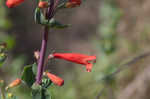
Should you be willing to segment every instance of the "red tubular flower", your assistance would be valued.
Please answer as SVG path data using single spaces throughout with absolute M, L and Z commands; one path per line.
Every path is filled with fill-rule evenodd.
M 22 3 L 23 2 L 25 1 L 23 0 L 7 0 L 6 3 L 6 5 L 10 8 L 15 7 Z
M 68 8 L 72 8 L 80 5 L 81 4 L 81 0 L 68 0 L 70 1 L 66 3 L 66 7 Z
M 63 59 L 69 61 L 80 64 L 82 64 L 86 66 L 86 70 L 89 72 L 91 72 L 91 71 L 93 64 L 88 61 L 96 60 L 96 56 L 89 56 L 81 54 L 75 53 L 54 53 L 53 56 L 55 58 Z
M 46 74 L 51 81 L 55 84 L 59 86 L 62 86 L 64 84 L 64 80 L 57 76 L 51 73 L 47 72 L 46 73 Z

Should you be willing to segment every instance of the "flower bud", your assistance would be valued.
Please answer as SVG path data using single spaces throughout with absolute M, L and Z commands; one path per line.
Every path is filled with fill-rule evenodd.
M 48 6 L 48 2 L 46 1 L 40 1 L 38 5 L 39 8 L 47 8 Z
M 59 86 L 62 86 L 64 84 L 64 80 L 61 78 L 55 75 L 48 72 L 45 72 L 44 75 L 47 75 L 50 80 L 55 84 Z
M 6 88 L 7 91 L 10 87 L 11 88 L 15 87 L 21 84 L 21 79 L 17 78 L 17 79 L 10 83 Z
M 25 1 L 23 0 L 7 0 L 6 3 L 6 5 L 10 8 L 16 7 L 17 6 L 23 2 Z
M 38 60 L 40 57 L 40 52 L 39 51 L 35 51 L 34 53 L 34 57 Z
M 68 8 L 73 8 L 79 6 L 80 6 L 81 2 L 81 0 L 68 0 L 70 1 L 66 3 L 65 7 Z

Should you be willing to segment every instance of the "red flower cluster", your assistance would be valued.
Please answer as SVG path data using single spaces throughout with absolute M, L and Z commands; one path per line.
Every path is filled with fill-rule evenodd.
M 47 72 L 46 73 L 46 74 L 51 81 L 55 84 L 59 86 L 62 86 L 64 84 L 64 80 L 57 76 L 51 73 Z
M 96 60 L 96 56 L 89 56 L 81 54 L 75 53 L 55 53 L 51 55 L 53 56 L 51 57 L 62 59 L 76 63 L 85 65 L 86 66 L 86 70 L 89 72 L 91 72 L 91 71 L 93 64 L 89 62 L 91 61 L 94 60 Z
M 72 8 L 80 5 L 81 4 L 81 0 L 68 0 L 70 1 L 66 3 L 66 7 L 68 8 Z
M 7 0 L 6 3 L 6 5 L 10 8 L 14 7 L 22 3 L 23 2 L 25 1 L 23 0 Z

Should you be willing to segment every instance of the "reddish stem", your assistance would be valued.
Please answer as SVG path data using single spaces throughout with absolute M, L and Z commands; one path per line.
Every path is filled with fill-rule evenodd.
M 44 27 L 44 30 L 42 42 L 40 53 L 40 58 L 38 62 L 38 68 L 36 80 L 36 83 L 40 84 L 41 82 L 42 77 L 43 73 L 44 62 L 45 58 L 46 51 L 48 38 L 48 34 L 49 28 L 48 27 Z
M 37 84 L 41 84 L 42 77 L 44 68 L 44 64 L 46 51 L 48 39 L 48 35 L 49 29 L 46 25 L 44 28 L 44 32 L 43 35 L 41 48 L 40 53 L 40 57 L 38 61 L 38 68 L 36 78 L 36 82 Z M 55 5 L 54 0 L 50 0 L 51 3 L 49 7 L 46 11 L 46 15 L 45 16 L 47 20 L 49 20 L 53 17 L 54 5 Z

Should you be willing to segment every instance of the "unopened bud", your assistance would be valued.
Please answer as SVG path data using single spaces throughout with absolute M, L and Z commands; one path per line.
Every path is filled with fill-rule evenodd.
M 48 72 L 43 73 L 48 76 L 48 77 L 55 85 L 62 86 L 64 84 L 64 80 L 61 78 L 55 75 Z
M 39 8 L 47 8 L 48 6 L 48 2 L 46 1 L 40 1 L 38 5 Z
M 81 0 L 69 0 L 69 2 L 67 2 L 65 6 L 67 7 L 65 8 L 73 8 L 79 6 L 80 6 L 81 2 Z
M 17 78 L 17 79 L 10 83 L 6 88 L 7 91 L 10 87 L 11 88 L 15 87 L 21 84 L 21 79 Z
M 23 2 L 25 1 L 23 0 L 7 0 L 6 3 L 6 5 L 10 8 L 11 8 L 15 7 L 19 5 Z
M 39 51 L 35 51 L 34 53 L 34 57 L 38 60 L 40 57 L 40 52 Z

